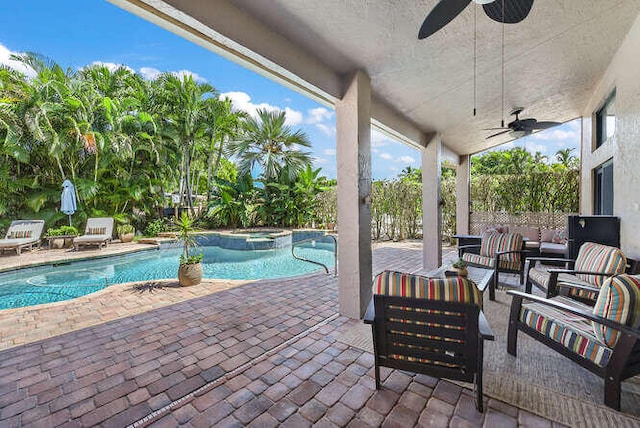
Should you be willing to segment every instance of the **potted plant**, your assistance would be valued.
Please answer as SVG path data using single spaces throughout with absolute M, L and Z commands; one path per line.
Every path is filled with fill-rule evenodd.
M 467 267 L 467 263 L 461 258 L 457 259 L 452 265 L 451 270 L 456 272 L 458 276 L 465 277 L 468 275 Z
M 135 235 L 135 229 L 133 225 L 129 224 L 124 224 L 117 226 L 117 232 L 119 236 L 120 241 L 124 243 L 131 242 L 133 239 Z
M 178 273 L 179 284 L 182 286 L 188 286 L 200 284 L 203 275 L 202 264 L 203 254 L 191 255 L 188 250 L 196 245 L 195 237 L 193 235 L 194 225 L 194 220 L 189 217 L 186 213 L 182 213 L 182 216 L 175 222 L 178 229 L 178 238 L 183 241 L 183 251 L 180 257 L 180 263 Z
M 45 236 L 49 238 L 49 244 L 51 248 L 57 248 L 57 249 L 65 247 L 67 241 L 71 242 L 71 238 L 72 238 L 78 235 L 78 231 L 76 227 L 64 225 L 58 228 L 49 228 L 47 231 Z M 52 239 L 56 237 L 61 237 L 57 239 Z

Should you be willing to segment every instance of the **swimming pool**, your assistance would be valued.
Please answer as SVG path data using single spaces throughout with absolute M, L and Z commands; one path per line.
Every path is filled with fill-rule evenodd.
M 177 278 L 178 262 L 181 248 L 176 247 L 70 263 L 22 269 L 7 273 L 0 274 L 0 309 L 22 307 L 71 299 L 95 292 L 114 284 L 139 281 Z M 292 258 L 291 248 L 257 251 L 248 251 L 224 249 L 216 246 L 204 246 L 195 250 L 204 254 L 203 263 L 204 278 L 229 279 L 267 279 L 288 277 L 310 273 L 323 268 Z M 332 268 L 334 264 L 333 242 L 323 242 L 319 240 L 300 244 L 296 248 L 296 254 L 312 260 L 321 262 Z

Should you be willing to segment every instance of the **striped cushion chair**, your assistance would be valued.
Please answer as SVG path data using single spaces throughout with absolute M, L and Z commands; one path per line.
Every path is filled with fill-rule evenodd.
M 620 381 L 640 373 L 640 277 L 624 274 L 607 278 L 599 291 L 595 306 L 588 305 L 568 296 L 557 296 L 550 298 L 543 298 L 527 293 L 515 291 L 507 291 L 513 296 L 508 335 L 508 352 L 516 357 L 517 343 L 517 332 L 521 331 L 571 359 L 604 379 L 605 387 L 605 405 L 620 410 Z
M 493 335 L 481 311 L 482 294 L 471 280 L 462 277 L 432 278 L 385 270 L 373 280 L 373 298 L 365 316 L 365 322 L 372 325 L 375 360 L 376 389 L 380 389 L 380 366 L 394 368 L 438 377 L 475 383 L 477 392 L 477 409 L 483 412 L 482 389 L 482 372 L 483 340 L 493 340 Z
M 479 254 L 474 254 L 467 252 L 462 255 L 462 259 L 470 265 L 494 270 L 493 280 L 490 286 L 490 300 L 495 300 L 495 290 L 498 284 L 499 278 L 499 272 L 520 273 L 520 282 L 522 283 L 524 279 L 524 259 L 523 255 L 524 249 L 524 243 L 522 235 L 515 233 L 507 233 L 485 232 L 482 236 Z
M 532 284 L 547 293 L 547 297 L 552 297 L 560 293 L 561 289 L 567 289 L 570 297 L 591 305 L 595 303 L 600 288 L 607 279 L 611 276 L 624 273 L 627 265 L 627 260 L 623 252 L 618 248 L 597 243 L 587 242 L 582 245 L 575 260 L 563 259 L 532 258 L 527 260 L 527 275 L 526 279 L 527 291 L 530 292 Z M 532 262 L 539 262 L 544 263 L 545 260 L 558 261 L 564 260 L 568 267 L 573 265 L 572 269 L 549 269 L 542 266 L 532 266 Z

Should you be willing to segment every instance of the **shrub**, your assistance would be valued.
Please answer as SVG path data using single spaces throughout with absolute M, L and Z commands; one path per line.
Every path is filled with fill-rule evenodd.
M 73 235 L 77 235 L 78 231 L 76 227 L 72 226 L 62 226 L 58 228 L 49 228 L 47 231 L 46 236 L 58 236 Z
M 133 225 L 129 224 L 124 224 L 117 226 L 117 232 L 119 235 L 123 235 L 133 233 L 135 233 L 135 229 Z
M 145 236 L 154 237 L 158 236 L 158 234 L 166 229 L 166 225 L 164 219 L 155 219 L 148 223 L 146 227 L 144 232 Z

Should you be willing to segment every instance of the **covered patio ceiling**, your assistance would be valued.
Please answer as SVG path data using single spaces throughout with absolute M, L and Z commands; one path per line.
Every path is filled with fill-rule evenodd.
M 419 144 L 423 134 L 441 133 L 443 144 L 459 155 L 471 154 L 510 141 L 510 135 L 485 140 L 492 132 L 482 130 L 499 126 L 502 118 L 502 25 L 489 19 L 474 2 L 442 30 L 425 40 L 418 40 L 417 32 L 426 14 L 437 4 L 437 0 L 411 2 L 326 0 L 321 2 L 308 0 L 216 0 L 110 0 L 115 3 L 193 41 L 331 106 L 344 93 L 344 77 L 362 69 L 371 79 L 373 120 L 375 125 L 406 142 Z M 534 117 L 539 120 L 564 122 L 583 115 L 591 94 L 640 10 L 640 0 L 535 0 L 531 13 L 523 22 L 505 26 L 504 63 L 504 116 L 514 107 L 525 107 L 522 117 Z M 473 118 L 474 44 L 474 7 L 477 7 L 477 116 Z

